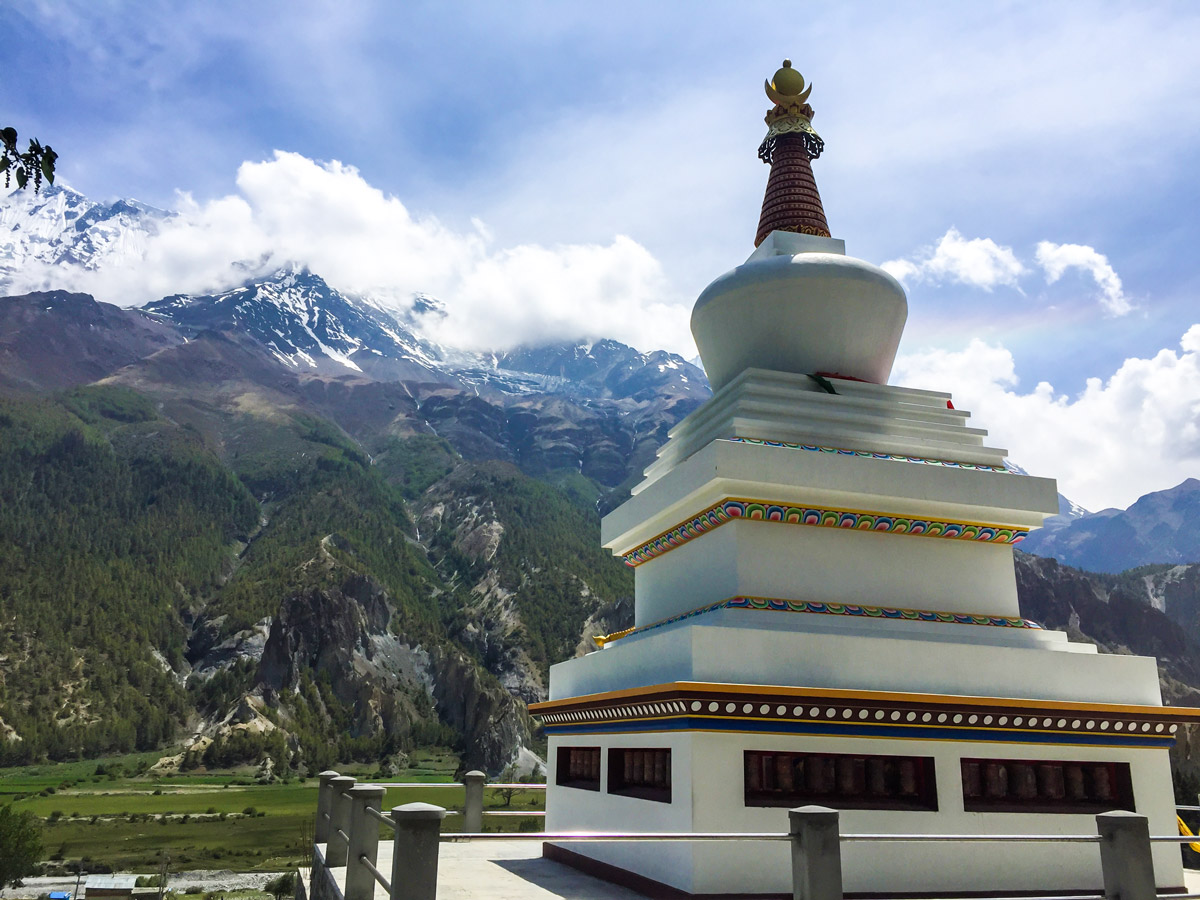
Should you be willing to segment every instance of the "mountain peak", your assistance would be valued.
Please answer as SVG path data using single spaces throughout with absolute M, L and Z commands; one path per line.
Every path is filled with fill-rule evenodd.
M 287 367 L 324 374 L 343 375 L 377 368 L 382 360 L 390 361 L 389 372 L 428 379 L 428 369 L 437 352 L 381 308 L 342 294 L 302 263 L 288 262 L 269 275 L 246 282 L 243 286 L 212 295 L 175 295 L 146 305 L 145 311 L 169 319 L 192 334 L 205 329 L 234 332 L 255 339 Z
M 1037 555 L 1053 557 L 1066 564 L 1093 571 L 1114 573 L 1149 563 L 1186 563 L 1200 561 L 1200 479 L 1189 478 L 1174 487 L 1144 495 L 1124 510 L 1107 509 L 1087 514 L 1063 523 L 1032 533 L 1021 548 Z
M 1159 493 L 1172 494 L 1200 491 L 1200 480 L 1194 477 L 1190 477 L 1174 487 Z
M 0 291 L 17 287 L 52 286 L 54 271 L 63 265 L 93 270 L 110 264 L 129 264 L 142 262 L 148 236 L 157 233 L 160 225 L 174 214 L 131 199 L 122 199 L 109 204 L 97 203 L 65 185 L 45 185 L 41 192 L 15 191 L 0 197 Z

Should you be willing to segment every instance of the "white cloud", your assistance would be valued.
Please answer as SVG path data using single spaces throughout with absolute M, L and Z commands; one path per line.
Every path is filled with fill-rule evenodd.
M 883 268 L 899 280 L 906 281 L 926 280 L 964 284 L 990 291 L 998 285 L 1016 286 L 1019 278 L 1027 271 L 1010 248 L 1000 245 L 990 238 L 967 239 L 954 227 L 950 227 L 934 247 L 918 254 L 914 259 L 891 260 L 881 264 Z
M 414 216 L 402 201 L 373 187 L 352 167 L 336 162 L 321 164 L 295 153 L 276 152 L 272 160 L 242 164 L 237 174 L 238 193 L 200 204 L 184 193 L 179 196 L 179 215 L 166 221 L 146 241 L 144 252 L 91 270 L 56 266 L 53 286 L 85 291 L 105 301 L 134 306 L 175 293 L 202 293 L 226 289 L 291 261 L 305 264 L 339 290 L 370 295 L 376 301 L 403 311 L 418 290 L 445 301 L 448 317 L 429 323 L 434 338 L 455 346 L 502 349 L 524 342 L 606 336 L 645 348 L 668 348 L 690 356 L 695 352 L 687 324 L 688 307 L 674 303 L 658 260 L 636 241 L 618 234 L 606 243 L 496 247 L 486 225 L 476 219 L 468 231 L 451 230 L 435 218 Z M 30 288 L 49 273 L 30 269 L 21 273 Z
M 1019 289 L 1019 279 L 1029 271 L 1010 247 L 1000 245 L 990 238 L 965 239 L 955 227 L 950 227 L 934 247 L 920 251 L 909 258 L 889 260 L 880 266 L 899 280 L 909 283 L 924 281 L 962 284 L 990 291 L 999 284 Z M 1124 292 L 1121 279 L 1106 257 L 1090 246 L 1078 244 L 1059 244 L 1042 240 L 1036 247 L 1035 260 L 1044 272 L 1047 284 L 1055 284 L 1068 270 L 1077 269 L 1091 275 L 1100 291 L 1100 303 L 1111 316 L 1125 315 L 1135 308 Z
M 1087 245 L 1073 244 L 1057 244 L 1042 240 L 1037 246 L 1036 253 L 1037 262 L 1044 270 L 1047 283 L 1052 284 L 1059 280 L 1068 269 L 1077 268 L 1091 275 L 1101 292 L 1101 302 L 1106 311 L 1113 316 L 1120 316 L 1128 313 L 1133 309 L 1133 305 L 1123 292 L 1121 279 L 1110 264 L 1106 256 Z
M 956 406 L 971 410 L 980 425 L 990 430 L 989 444 L 1008 447 L 1010 458 L 1033 474 L 1058 478 L 1060 492 L 1089 509 L 1127 506 L 1144 493 L 1165 488 L 1200 473 L 1200 327 L 1197 323 L 1184 333 L 1178 350 L 1164 349 L 1149 359 L 1127 358 L 1108 379 L 1089 378 L 1083 392 L 1073 398 L 1059 393 L 1048 382 L 1040 382 L 1028 393 L 1020 392 L 1013 357 L 1006 348 L 974 340 L 962 351 L 934 351 L 899 358 L 892 382 L 914 387 L 954 391 Z

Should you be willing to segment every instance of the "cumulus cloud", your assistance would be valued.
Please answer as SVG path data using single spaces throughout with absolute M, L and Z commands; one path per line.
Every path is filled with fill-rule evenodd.
M 1059 280 L 1068 269 L 1079 269 L 1091 275 L 1101 293 L 1100 300 L 1106 311 L 1113 316 L 1120 316 L 1129 313 L 1134 307 L 1125 295 L 1120 278 L 1105 256 L 1089 246 L 1077 244 L 1057 244 L 1043 240 L 1037 245 L 1036 260 L 1044 271 L 1047 283 L 1052 284 Z
M 881 266 L 896 278 L 907 283 L 922 282 L 962 284 L 990 291 L 997 286 L 1010 286 L 1019 290 L 1019 279 L 1030 272 L 1010 247 L 1000 245 L 990 238 L 967 239 L 952 226 L 934 246 L 919 252 L 910 258 L 889 260 Z M 1036 247 L 1035 261 L 1044 273 L 1047 284 L 1057 283 L 1068 270 L 1077 269 L 1091 276 L 1100 291 L 1099 300 L 1105 311 L 1112 316 L 1125 315 L 1135 308 L 1125 293 L 1121 279 L 1105 255 L 1090 246 L 1078 244 L 1059 244 L 1042 240 Z
M 1197 323 L 1183 335 L 1178 349 L 1163 349 L 1150 359 L 1128 358 L 1107 379 L 1089 378 L 1083 391 L 1074 397 L 1061 394 L 1045 381 L 1022 393 L 1012 354 L 1003 347 L 974 340 L 962 351 L 933 351 L 903 356 L 898 360 L 892 382 L 913 387 L 954 391 L 956 407 L 970 409 L 978 423 L 990 430 L 989 444 L 1008 448 L 1010 458 L 1033 474 L 1058 478 L 1060 492 L 1086 508 L 1126 507 L 1142 494 L 1176 484 L 1200 472 L 1200 327 Z
M 160 223 L 140 253 L 117 255 L 93 271 L 61 266 L 54 269 L 55 286 L 85 291 L 110 302 L 134 306 L 175 293 L 204 293 L 227 289 L 290 262 L 305 264 L 339 290 L 361 294 L 398 311 L 407 309 L 418 291 L 444 300 L 448 315 L 427 322 L 435 339 L 459 347 L 502 349 L 526 342 L 607 336 L 648 349 L 663 347 L 692 355 L 694 349 L 687 326 L 687 307 L 674 302 L 658 260 L 636 241 L 619 234 L 606 243 L 497 247 L 485 224 L 475 219 L 469 228 L 454 230 L 431 216 L 415 216 L 401 200 L 370 185 L 355 168 L 337 162 L 319 163 L 295 153 L 276 152 L 272 160 L 244 163 L 238 170 L 237 193 L 201 203 L 181 193 L 177 215 Z M 38 277 L 31 269 L 25 280 Z
M 935 246 L 910 259 L 900 259 L 884 262 L 881 267 L 901 281 L 919 281 L 924 280 L 964 284 L 990 291 L 998 285 L 1015 286 L 1026 270 L 1011 248 L 1000 245 L 990 238 L 967 239 L 954 227 L 950 227 Z

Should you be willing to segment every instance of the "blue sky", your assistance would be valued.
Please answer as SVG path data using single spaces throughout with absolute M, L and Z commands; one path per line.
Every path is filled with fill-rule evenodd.
M 319 210 L 332 229 L 361 208 L 372 223 L 404 219 L 390 244 L 411 243 L 395 260 L 468 309 L 500 278 L 516 284 L 490 304 L 520 326 L 563 337 L 591 323 L 641 347 L 666 346 L 687 353 L 687 310 L 702 286 L 749 255 L 767 170 L 755 157 L 767 104 L 760 85 L 787 55 L 815 86 L 811 100 L 827 150 L 814 167 L 832 230 L 857 255 L 903 276 L 911 310 L 898 374 L 923 385 L 953 376 L 988 427 L 1036 430 L 1064 409 L 1084 416 L 1088 378 L 1109 386 L 1129 360 L 1156 361 L 1140 398 L 1104 394 L 1125 428 L 1168 428 L 1128 417 L 1151 401 L 1167 351 L 1190 366 L 1181 338 L 1200 318 L 1196 310 L 1200 139 L 1200 5 L 1181 3 L 787 3 L 120 3 L 15 1 L 0 8 L 6 51 L 0 66 L 5 121 L 56 146 L 64 181 L 97 200 L 131 196 L 167 208 L 186 206 L 207 223 L 192 242 L 254 220 L 258 241 L 269 206 L 276 240 L 295 240 L 295 255 L 323 244 L 318 222 L 293 239 L 282 222 L 315 215 L 307 200 L 324 191 Z M 1100 489 L 1116 477 L 1111 467 L 1078 490 L 1093 507 L 1142 488 Z M 1200 393 L 1178 400 L 1163 422 L 1195 422 Z M 1200 438 L 1166 434 L 1189 447 L 1168 477 L 1187 471 Z M 1027 422 L 1004 410 L 1010 395 L 1041 415 Z M 554 287 L 554 298 L 530 299 L 538 281 Z M 468 256 L 472 275 L 446 275 Z M 1032 400 L 1041 381 L 1054 387 Z

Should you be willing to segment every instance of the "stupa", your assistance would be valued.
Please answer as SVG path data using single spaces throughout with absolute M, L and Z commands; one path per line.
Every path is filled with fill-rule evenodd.
M 602 520 L 602 543 L 635 569 L 635 627 L 600 640 L 603 650 L 551 667 L 548 701 L 531 707 L 549 738 L 547 829 L 555 831 L 786 832 L 787 809 L 814 803 L 840 809 L 843 832 L 1094 834 L 1096 813 L 1122 808 L 1149 816 L 1151 834 L 1174 834 L 1175 816 L 1168 753 L 1182 722 L 1195 720 L 1197 711 L 1163 707 L 1154 659 L 1098 653 L 1023 617 L 1018 607 L 1012 548 L 1058 509 L 1055 481 L 1015 473 L 947 394 L 887 385 L 907 314 L 906 292 L 887 271 L 845 254 L 844 242 L 831 237 L 811 166 L 822 151 L 804 78 L 786 61 L 765 87 L 772 106 L 759 156 L 771 166 L 755 248 L 746 262 L 714 280 L 694 304 L 692 329 L 715 394 L 675 427 L 629 500 Z M 918 896 L 1038 891 L 1095 892 L 1102 888 L 1097 849 L 1091 844 L 975 844 L 931 843 L 847 843 L 842 852 L 847 895 Z M 671 895 L 789 895 L 792 888 L 786 843 L 635 843 L 551 845 L 548 855 Z M 1183 889 L 1177 846 L 1156 843 L 1154 859 L 1159 890 Z

